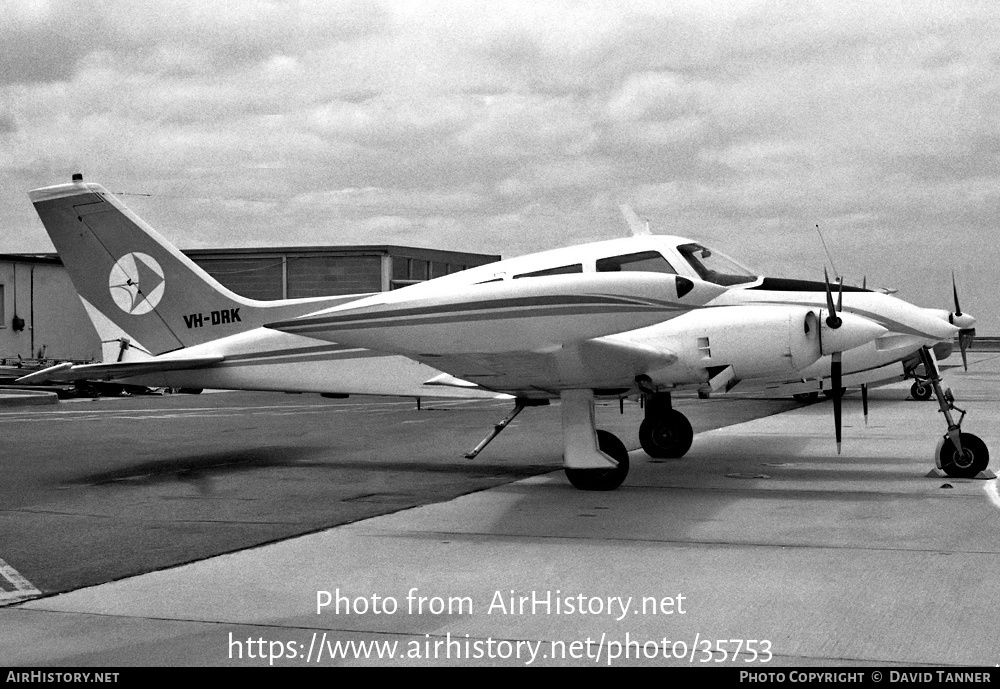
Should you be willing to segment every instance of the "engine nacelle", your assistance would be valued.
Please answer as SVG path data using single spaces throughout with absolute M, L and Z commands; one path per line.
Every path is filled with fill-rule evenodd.
M 773 305 L 742 305 L 695 310 L 665 323 L 657 335 L 666 339 L 667 348 L 678 356 L 676 364 L 648 373 L 654 383 L 680 382 L 685 378 L 707 380 L 713 370 L 732 365 L 736 379 L 784 377 L 793 377 L 825 355 L 835 351 L 845 351 L 872 341 L 888 331 L 868 319 L 847 313 L 840 313 L 841 326 L 833 329 L 825 321 L 826 311 L 797 306 Z
M 804 307 L 748 305 L 698 310 L 676 320 L 684 320 L 684 353 L 678 352 L 679 358 L 686 364 L 704 369 L 732 365 L 738 379 L 767 377 L 778 375 L 791 375 L 817 361 L 821 355 L 818 318 L 814 312 Z

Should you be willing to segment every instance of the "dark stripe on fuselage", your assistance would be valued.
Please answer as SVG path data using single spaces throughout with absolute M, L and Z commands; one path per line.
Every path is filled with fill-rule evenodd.
M 751 290 L 782 291 L 825 292 L 827 288 L 826 282 L 792 279 L 764 277 L 760 284 L 746 289 Z M 842 289 L 846 292 L 871 292 L 874 290 L 853 286 L 844 285 Z M 834 292 L 839 292 L 842 287 L 838 284 L 831 284 L 830 289 Z
M 580 307 L 564 306 L 518 310 L 496 311 L 434 316 L 412 317 L 403 320 L 387 319 L 381 318 L 365 321 L 333 322 L 328 319 L 318 325 L 315 321 L 293 322 L 281 326 L 281 331 L 300 334 L 318 332 L 330 332 L 380 328 L 403 327 L 436 324 L 454 324 L 480 321 L 525 318 L 596 315 L 605 313 L 666 312 L 676 311 L 678 308 L 624 305 L 585 305 Z
M 845 311 L 863 317 L 886 328 L 894 334 L 915 336 L 924 339 L 939 341 L 933 335 L 918 330 L 899 321 L 877 313 L 856 307 L 851 307 Z M 771 304 L 781 306 L 797 305 L 809 308 L 823 308 L 823 304 L 807 301 L 791 301 L 783 299 L 774 301 L 763 300 L 754 302 L 751 304 Z
M 496 312 L 500 309 L 525 309 L 531 307 L 565 307 L 572 306 L 580 308 L 604 306 L 657 308 L 670 310 L 680 308 L 680 304 L 662 300 L 626 298 L 608 295 L 561 295 L 487 300 L 466 303 L 405 308 L 387 308 L 381 311 L 373 310 L 358 314 L 340 312 L 322 316 L 289 320 L 266 324 L 265 327 L 287 331 L 298 331 L 307 326 L 311 328 L 328 324 L 345 325 L 349 323 L 361 323 L 384 319 L 402 319 L 415 316 L 440 316 L 451 313 L 492 311 L 491 316 L 501 318 L 517 317 L 526 313 L 521 311 Z M 454 319 L 460 321 L 469 319 L 459 316 Z

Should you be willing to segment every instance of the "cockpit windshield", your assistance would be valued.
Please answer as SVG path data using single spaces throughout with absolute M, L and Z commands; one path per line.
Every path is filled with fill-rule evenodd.
M 677 249 L 703 280 L 725 286 L 752 282 L 758 278 L 747 269 L 726 256 L 697 243 L 678 245 Z

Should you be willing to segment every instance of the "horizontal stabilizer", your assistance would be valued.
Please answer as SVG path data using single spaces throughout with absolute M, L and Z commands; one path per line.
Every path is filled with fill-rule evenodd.
M 97 380 L 110 380 L 167 371 L 172 371 L 203 367 L 223 361 L 224 357 L 220 355 L 210 356 L 179 358 L 155 358 L 138 361 L 75 365 L 68 362 L 56 365 L 19 378 L 15 382 L 19 384 L 39 384 L 54 381 Z
M 480 388 L 478 384 L 467 381 L 461 379 L 446 373 L 442 373 L 424 382 L 423 385 L 432 386 L 438 386 L 462 388 Z

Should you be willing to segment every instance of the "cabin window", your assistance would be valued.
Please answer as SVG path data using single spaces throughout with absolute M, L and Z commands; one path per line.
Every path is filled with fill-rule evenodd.
M 538 277 L 563 274 L 582 273 L 583 271 L 582 264 L 577 264 L 567 265 L 514 275 L 514 279 L 530 277 Z
M 676 274 L 678 273 L 661 254 L 655 251 L 642 252 L 599 259 L 596 264 L 597 272 L 605 272 L 631 271 Z

